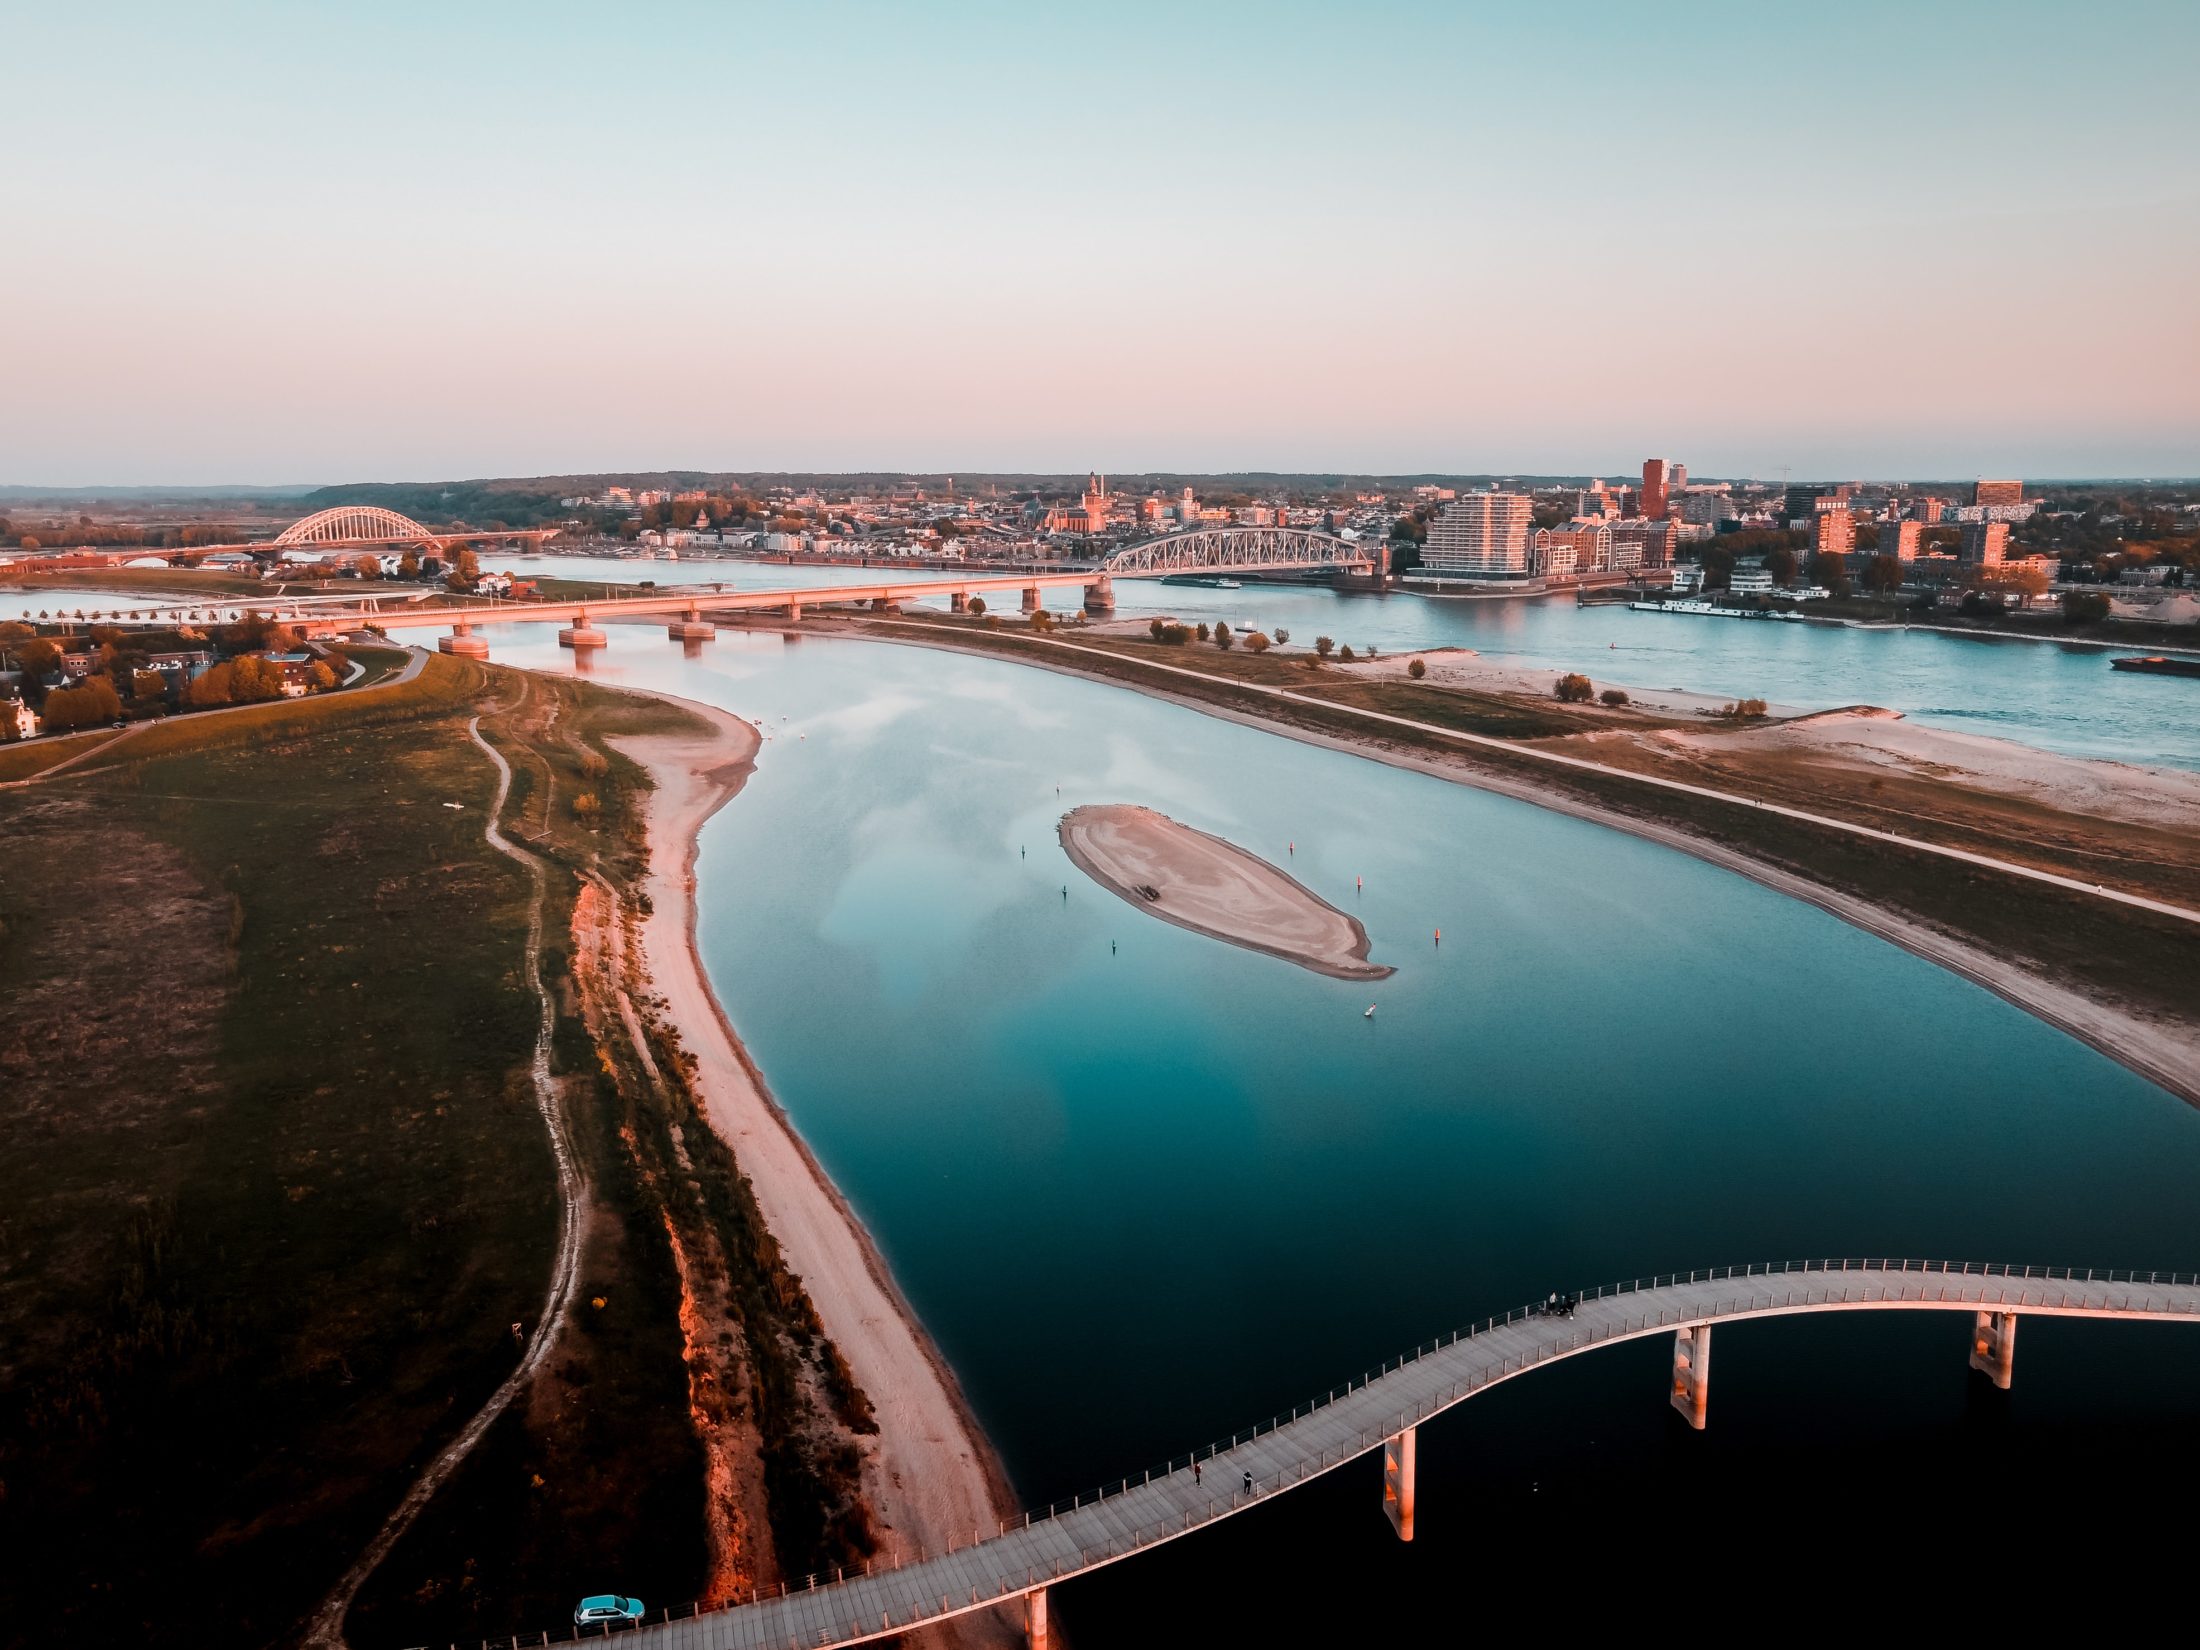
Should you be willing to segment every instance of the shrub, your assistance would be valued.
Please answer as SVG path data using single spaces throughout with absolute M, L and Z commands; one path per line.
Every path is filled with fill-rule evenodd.
M 1337 656 L 1341 663 L 1350 663 L 1355 661 L 1356 656 L 1351 646 L 1347 644 L 1340 651 Z
M 972 616 L 983 617 L 987 610 L 986 604 L 983 598 L 979 596 L 972 596 L 969 600 L 967 606 L 968 611 Z
M 1554 686 L 1555 696 L 1565 703 L 1585 703 L 1592 699 L 1595 691 L 1590 678 L 1578 673 L 1569 673 L 1559 678 Z
M 119 698 L 112 683 L 105 678 L 94 676 L 75 687 L 56 690 L 47 697 L 43 712 L 46 728 L 50 731 L 87 727 L 119 717 L 121 710 Z
M 1243 638 L 1243 644 L 1248 651 L 1257 655 L 1265 652 L 1271 644 L 1267 635 L 1257 630 L 1247 631 Z
M 1606 689 L 1599 696 L 1601 702 L 1607 706 L 1617 708 L 1630 704 L 1629 696 L 1623 691 L 1618 689 Z
M 1155 617 L 1150 621 L 1149 630 L 1152 639 L 1157 643 L 1163 642 L 1167 623 L 1161 617 Z
M 1317 636 L 1314 646 L 1317 656 L 1326 659 L 1331 653 L 1335 645 L 1332 638 L 1325 636 Z
M 1234 638 L 1229 626 L 1224 622 L 1218 622 L 1213 628 L 1213 640 L 1218 649 L 1226 651 L 1232 647 Z
M 2062 616 L 2067 624 L 2076 626 L 2100 622 L 2109 616 L 2111 608 L 2110 598 L 2103 593 L 2091 591 L 2069 591 L 2061 597 Z
M 1196 625 L 1196 633 L 1197 639 L 1203 642 L 1210 639 L 1210 627 L 1206 622 L 1202 621 Z
M 1279 626 L 1274 633 L 1274 639 L 1277 644 L 1288 644 L 1290 637 L 1288 629 Z
M 1727 719 L 1736 721 L 1762 719 L 1767 713 L 1766 701 L 1761 698 L 1748 698 L 1732 702 L 1722 708 L 1719 714 Z
M 1407 670 L 1408 676 L 1417 681 L 1423 679 L 1426 675 L 1426 666 L 1423 660 L 1417 657 L 1410 661 Z

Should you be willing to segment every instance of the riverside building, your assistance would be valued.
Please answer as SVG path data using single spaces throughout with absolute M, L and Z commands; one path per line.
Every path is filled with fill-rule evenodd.
M 1435 573 L 1485 578 L 1525 578 L 1531 575 L 1529 536 L 1533 521 L 1533 502 L 1525 493 L 1489 492 L 1470 494 L 1450 503 L 1431 525 L 1421 558 L 1423 566 Z
M 2006 558 L 2009 525 L 2005 520 L 1981 520 L 1964 522 L 1960 531 L 1960 561 L 1967 566 L 2001 567 Z

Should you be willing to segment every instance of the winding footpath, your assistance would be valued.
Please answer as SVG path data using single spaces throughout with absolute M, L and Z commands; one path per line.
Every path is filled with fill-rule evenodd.
M 551 1065 L 556 1011 L 540 970 L 547 883 L 542 860 L 504 837 L 499 822 L 511 788 L 513 774 L 506 757 L 482 736 L 477 715 L 468 720 L 468 733 L 496 767 L 499 782 L 484 825 L 488 845 L 525 867 L 533 884 L 524 963 L 526 978 L 538 1004 L 538 1027 L 530 1069 L 535 1100 L 549 1135 L 557 1167 L 561 1225 L 556 1258 L 543 1308 L 517 1365 L 462 1430 L 433 1459 L 315 1613 L 302 1641 L 318 1650 L 337 1650 L 344 1645 L 343 1621 L 361 1586 L 386 1558 L 436 1494 L 545 1363 L 553 1347 L 576 1283 L 580 1254 L 582 1180 L 568 1134 Z

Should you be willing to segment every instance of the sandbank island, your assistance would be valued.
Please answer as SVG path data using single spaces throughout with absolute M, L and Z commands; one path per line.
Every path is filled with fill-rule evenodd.
M 1371 979 L 1388 977 L 1395 969 L 1367 962 L 1370 939 L 1362 923 L 1326 902 L 1281 869 L 1218 837 L 1191 828 L 1148 808 L 1130 805 L 1091 805 L 1072 810 L 1061 819 L 1058 834 L 1066 854 L 1085 873 L 1129 903 L 1164 921 L 1338 978 Z

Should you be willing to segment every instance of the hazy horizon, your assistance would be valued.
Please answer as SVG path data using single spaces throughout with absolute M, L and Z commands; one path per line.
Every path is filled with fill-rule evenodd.
M 712 470 L 947 473 L 974 454 L 1016 472 L 1580 473 L 1582 454 L 1668 455 L 1702 476 L 2146 477 L 2200 474 L 2200 117 L 2181 80 L 2200 43 L 2200 10 L 2160 4 L 1769 8 L 1714 4 L 1479 10 L 1406 3 L 1111 8 L 1067 14 L 967 0 L 911 14 L 888 6 L 567 8 L 382 6 L 369 11 L 143 6 L 15 16 L 0 207 L 24 243 L 0 273 L 0 302 L 27 324 L 0 333 L 0 467 L 26 487 L 240 486 L 237 475 L 514 476 L 656 469 L 662 452 L 713 453 Z

